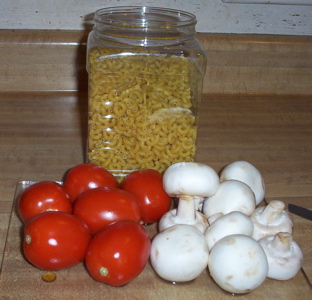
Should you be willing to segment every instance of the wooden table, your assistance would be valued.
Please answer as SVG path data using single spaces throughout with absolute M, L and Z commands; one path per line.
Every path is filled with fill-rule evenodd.
M 20 93 L 8 92 L 0 94 L 0 258 L 3 252 L 0 292 L 0 299 L 160 299 L 225 299 L 233 297 L 224 292 L 211 280 L 206 272 L 193 282 L 181 285 L 174 285 L 164 282 L 157 277 L 149 264 L 141 275 L 125 287 L 113 288 L 92 280 L 81 265 L 71 269 L 58 272 L 56 281 L 52 283 L 45 283 L 40 279 L 43 272 L 32 267 L 22 257 L 19 246 L 20 223 L 12 206 L 18 181 L 62 180 L 64 173 L 71 167 L 84 161 L 87 129 L 86 121 L 87 113 L 87 95 L 83 92 L 56 92 Z M 312 100 L 310 96 L 230 95 L 207 95 L 203 97 L 200 112 L 200 128 L 197 161 L 211 165 L 217 172 L 228 163 L 237 160 L 247 160 L 256 166 L 263 175 L 266 185 L 266 200 L 278 199 L 312 209 Z M 312 259 L 311 222 L 295 216 L 294 238 L 302 248 L 305 256 L 303 268 L 296 277 L 286 282 L 267 279 L 261 287 L 240 298 L 257 299 L 311 299 Z M 151 227 L 148 231 L 153 232 L 155 228 Z

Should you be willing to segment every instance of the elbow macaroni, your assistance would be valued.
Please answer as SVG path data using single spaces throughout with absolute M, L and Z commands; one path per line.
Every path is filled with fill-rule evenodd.
M 192 96 L 190 82 L 191 61 L 187 58 L 175 56 L 157 55 L 149 53 L 122 53 L 122 50 L 95 47 L 88 53 L 89 91 L 89 112 L 88 161 L 100 165 L 118 175 L 123 176 L 136 169 L 152 168 L 162 172 L 171 164 L 182 161 L 193 161 L 195 157 L 195 143 L 197 132 L 194 116 L 192 110 Z

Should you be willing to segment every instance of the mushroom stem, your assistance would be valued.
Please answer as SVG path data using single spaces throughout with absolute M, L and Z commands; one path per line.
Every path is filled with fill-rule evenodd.
M 272 242 L 272 248 L 276 250 L 277 252 L 282 253 L 286 253 L 290 251 L 291 243 L 293 239 L 291 234 L 287 232 L 281 232 L 276 234 Z
M 285 205 L 282 201 L 276 200 L 272 200 L 265 208 L 262 212 L 260 216 L 260 220 L 262 224 L 274 224 L 280 217 L 285 207 Z
M 194 196 L 182 195 L 179 197 L 179 201 L 177 209 L 177 217 L 178 217 L 186 221 L 190 221 L 195 219 L 196 217 L 196 210 Z

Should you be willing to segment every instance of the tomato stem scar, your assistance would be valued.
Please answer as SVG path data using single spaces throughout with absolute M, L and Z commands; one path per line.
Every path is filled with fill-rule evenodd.
M 26 243 L 29 244 L 31 243 L 31 236 L 27 235 L 26 234 L 25 239 Z
M 104 267 L 101 267 L 100 270 L 100 274 L 103 276 L 107 276 L 108 274 L 108 269 Z

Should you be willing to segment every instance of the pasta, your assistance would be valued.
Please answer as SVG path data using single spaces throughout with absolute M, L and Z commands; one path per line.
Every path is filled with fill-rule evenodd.
M 119 176 L 124 176 L 136 169 L 152 168 L 162 172 L 171 164 L 182 161 L 193 161 L 195 157 L 197 129 L 192 103 L 191 74 L 191 61 L 183 57 L 137 52 L 124 52 L 120 49 L 114 49 L 95 47 L 89 51 L 88 58 L 89 86 L 89 110 L 88 161 L 102 166 Z

